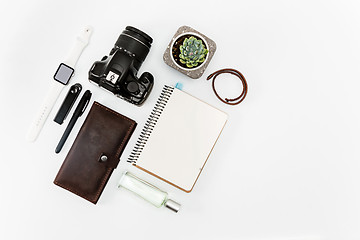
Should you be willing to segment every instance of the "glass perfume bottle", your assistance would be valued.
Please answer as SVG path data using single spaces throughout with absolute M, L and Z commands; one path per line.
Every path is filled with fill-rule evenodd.
M 165 206 L 175 212 L 179 211 L 181 205 L 178 203 L 168 198 L 168 193 L 165 192 L 156 187 L 149 183 L 139 178 L 126 170 L 123 174 L 120 180 L 118 187 L 122 187 L 134 193 L 147 201 L 157 207 Z

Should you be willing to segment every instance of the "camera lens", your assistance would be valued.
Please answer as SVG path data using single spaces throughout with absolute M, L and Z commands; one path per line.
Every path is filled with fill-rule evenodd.
M 133 56 L 138 62 L 139 63 L 134 66 L 138 69 L 143 61 L 144 61 L 146 57 L 149 52 L 153 40 L 150 36 L 136 28 L 129 26 L 127 26 L 125 30 L 122 32 L 117 41 L 114 45 L 118 47 L 123 49 L 130 54 L 133 54 Z
M 138 29 L 130 26 L 127 26 L 125 31 L 122 33 L 127 32 L 133 36 L 136 37 L 144 43 L 148 45 L 149 49 L 151 45 L 151 44 L 153 41 L 153 40 L 150 36 Z

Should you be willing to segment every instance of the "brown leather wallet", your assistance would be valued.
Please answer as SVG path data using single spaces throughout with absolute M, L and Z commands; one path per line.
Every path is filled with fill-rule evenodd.
M 95 204 L 96 204 L 101 194 L 113 171 L 117 166 L 120 160 L 121 155 L 136 126 L 136 122 L 96 102 L 94 102 L 87 117 L 84 122 L 72 146 L 59 171 L 54 181 L 55 184 L 76 194 Z

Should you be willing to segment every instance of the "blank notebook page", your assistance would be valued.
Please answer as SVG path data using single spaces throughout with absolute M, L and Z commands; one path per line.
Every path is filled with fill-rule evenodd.
M 161 114 L 136 164 L 136 165 L 178 187 L 187 192 L 191 191 L 221 132 L 227 120 L 227 115 L 223 112 L 196 98 L 182 91 L 175 88 L 170 97 L 163 112 Z

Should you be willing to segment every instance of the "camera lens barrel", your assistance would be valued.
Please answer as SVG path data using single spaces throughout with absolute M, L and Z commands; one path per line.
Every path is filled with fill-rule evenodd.
M 123 32 L 120 35 L 115 45 L 116 46 L 123 49 L 131 54 L 134 54 L 134 58 L 138 61 L 140 65 L 144 61 L 146 57 L 149 52 L 153 40 L 150 36 L 138 29 L 130 26 L 127 26 Z

